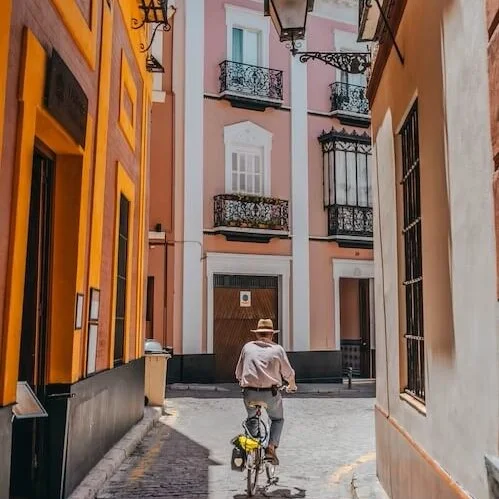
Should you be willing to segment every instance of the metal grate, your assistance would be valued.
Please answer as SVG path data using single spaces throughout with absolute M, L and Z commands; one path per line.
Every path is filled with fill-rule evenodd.
M 405 277 L 403 284 L 405 288 L 406 306 L 406 329 L 405 333 L 407 356 L 407 384 L 406 391 L 421 401 L 425 401 L 425 364 L 423 314 L 423 291 L 421 217 L 420 175 L 420 165 L 418 127 L 418 107 L 416 102 L 410 112 L 401 130 L 403 173 L 401 184 L 403 188 L 403 200 L 404 222 L 402 233 L 404 241 Z
M 232 275 L 214 274 L 214 288 L 227 288 L 250 289 L 278 289 L 278 276 L 259 276 L 237 275 Z
M 373 237 L 372 184 L 371 159 L 372 149 L 370 136 L 366 134 L 348 133 L 345 129 L 338 131 L 333 128 L 329 133 L 323 133 L 319 138 L 323 153 L 323 182 L 324 208 L 328 210 L 328 236 L 339 236 L 343 235 L 365 237 Z
M 369 115 L 369 103 L 366 94 L 366 87 L 342 82 L 336 82 L 330 85 L 331 93 L 330 99 L 331 101 L 331 111 L 345 111 L 365 115 Z
M 220 75 L 219 79 L 220 85 L 220 92 L 235 92 L 255 98 L 262 98 L 275 100 L 279 101 L 283 101 L 283 71 L 226 60 L 220 64 Z
M 288 223 L 289 219 L 289 205 L 287 200 L 246 195 L 234 194 L 224 194 L 215 196 L 214 201 L 214 226 L 219 227 L 226 226 L 233 227 L 288 231 L 289 227 Z

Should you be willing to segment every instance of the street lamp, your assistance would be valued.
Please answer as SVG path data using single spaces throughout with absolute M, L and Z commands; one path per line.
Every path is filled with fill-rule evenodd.
M 312 12 L 313 8 L 314 0 L 265 0 L 264 5 L 265 16 L 270 16 L 278 34 L 281 42 L 288 41 L 300 40 L 305 38 L 305 31 L 308 12 Z
M 270 16 L 278 34 L 281 42 L 288 42 L 287 45 L 293 56 L 299 55 L 300 62 L 306 62 L 311 59 L 317 59 L 340 70 L 348 73 L 357 74 L 365 73 L 370 66 L 370 52 L 327 52 L 299 51 L 301 44 L 300 40 L 304 40 L 308 13 L 313 10 L 314 0 L 265 0 L 264 5 L 264 16 Z

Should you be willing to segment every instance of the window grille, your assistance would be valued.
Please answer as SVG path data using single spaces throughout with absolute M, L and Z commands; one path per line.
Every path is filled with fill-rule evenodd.
M 420 166 L 418 124 L 418 107 L 416 102 L 410 112 L 400 133 L 402 145 L 402 178 L 401 183 L 403 191 L 403 228 L 402 233 L 404 241 L 405 277 L 404 281 L 406 310 L 405 316 L 405 332 L 407 363 L 407 381 L 406 392 L 424 402 L 425 398 L 425 364 L 424 341 L 423 308 L 422 240 L 421 233 L 422 220 L 421 215 L 420 178 Z
M 214 274 L 214 288 L 229 288 L 252 289 L 278 289 L 278 276 L 259 276 L 237 275 Z
M 116 288 L 115 327 L 114 358 L 114 365 L 121 364 L 124 360 L 124 344 L 125 334 L 126 308 L 127 275 L 128 261 L 129 218 L 129 213 L 130 203 L 124 195 L 120 195 L 119 229 L 118 244 L 118 260 L 117 265 Z

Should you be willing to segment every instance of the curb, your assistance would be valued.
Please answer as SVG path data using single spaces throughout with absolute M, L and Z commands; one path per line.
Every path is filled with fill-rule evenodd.
M 386 492 L 381 485 L 376 475 L 365 477 L 361 480 L 359 485 L 357 485 L 357 477 L 355 472 L 350 483 L 350 488 L 352 499 L 390 499 Z
M 135 449 L 140 442 L 162 415 L 162 410 L 158 407 L 145 407 L 143 418 L 126 433 L 124 437 L 120 440 L 112 447 L 89 473 L 69 497 L 69 499 L 94 499 L 99 491 L 104 485 L 108 479 L 112 477 L 122 463 Z

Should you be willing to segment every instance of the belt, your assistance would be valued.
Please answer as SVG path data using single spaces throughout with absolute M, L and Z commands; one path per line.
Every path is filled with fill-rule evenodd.
M 274 391 L 274 387 L 267 387 L 263 388 L 259 387 L 243 387 L 244 390 L 250 390 L 260 392 Z

